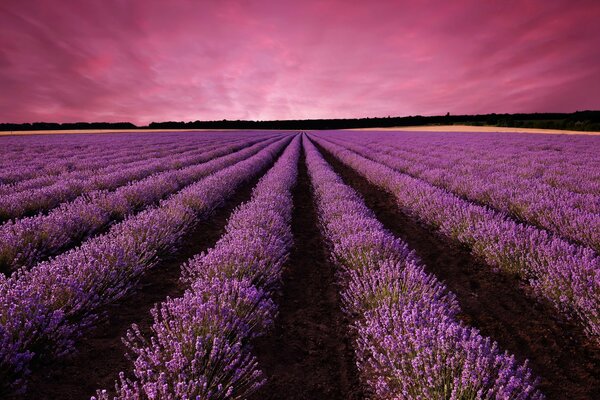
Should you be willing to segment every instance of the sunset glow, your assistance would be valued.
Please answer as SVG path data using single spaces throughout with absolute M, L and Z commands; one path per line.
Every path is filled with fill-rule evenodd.
M 600 108 L 600 2 L 596 1 L 368 1 L 141 1 L 43 1 L 23 0 L 2 2 L 0 10 L 0 122 L 130 121 L 139 124 L 162 120 L 277 119 L 334 118 L 398 115 L 506 112 L 565 112 Z

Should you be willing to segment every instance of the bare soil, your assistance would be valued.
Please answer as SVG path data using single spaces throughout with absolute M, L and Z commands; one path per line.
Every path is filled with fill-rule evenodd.
M 348 333 L 348 323 L 342 312 L 336 284 L 334 267 L 328 260 L 320 232 L 310 183 L 303 156 L 300 162 L 298 182 L 293 192 L 294 204 L 292 227 L 295 243 L 284 271 L 282 292 L 276 299 L 279 306 L 279 316 L 275 323 L 275 328 L 269 335 L 255 341 L 254 348 L 260 366 L 267 375 L 267 384 L 252 398 L 259 400 L 284 399 L 288 400 L 329 399 L 351 400 L 363 398 L 356 371 L 353 350 Z
M 428 271 L 436 275 L 457 296 L 462 312 L 461 317 L 464 322 L 479 329 L 483 335 L 488 336 L 499 343 L 500 348 L 509 351 L 521 361 L 528 359 L 533 372 L 541 378 L 540 388 L 549 399 L 600 399 L 600 350 L 587 340 L 580 326 L 562 319 L 550 305 L 534 299 L 528 286 L 517 278 L 501 273 L 494 273 L 491 268 L 473 257 L 468 249 L 448 240 L 399 209 L 394 196 L 371 184 L 363 177 L 320 148 L 321 152 L 343 179 L 363 196 L 368 207 L 372 209 L 385 227 L 406 242 L 419 256 Z

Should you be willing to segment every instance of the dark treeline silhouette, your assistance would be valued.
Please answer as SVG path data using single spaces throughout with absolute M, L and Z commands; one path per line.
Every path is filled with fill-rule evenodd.
M 388 127 L 404 126 L 456 124 L 483 125 L 553 129 L 600 131 L 600 111 L 580 111 L 573 113 L 548 113 L 459 115 L 431 116 L 388 117 L 380 118 L 336 119 L 290 120 L 256 121 L 231 120 L 179 122 L 178 121 L 156 122 L 149 124 L 149 128 L 164 129 L 290 129 L 311 130 Z
M 466 115 L 420 116 L 372 118 L 338 119 L 283 120 L 261 121 L 235 120 L 203 121 L 193 121 L 187 122 L 179 121 L 153 122 L 148 125 L 139 127 L 127 122 L 117 123 L 62 123 L 0 124 L 0 131 L 38 130 L 93 129 L 142 129 L 146 128 L 157 129 L 252 129 L 305 130 L 393 127 L 400 126 L 462 124 L 484 126 L 493 126 L 590 131 L 600 131 L 600 111 L 579 111 L 572 113 L 534 113 Z
M 100 122 L 86 122 L 64 123 L 35 122 L 33 123 L 24 123 L 20 124 L 8 123 L 0 123 L 0 131 L 16 131 L 39 130 L 73 130 L 96 129 L 135 129 L 139 127 L 129 122 L 118 122 L 114 123 Z

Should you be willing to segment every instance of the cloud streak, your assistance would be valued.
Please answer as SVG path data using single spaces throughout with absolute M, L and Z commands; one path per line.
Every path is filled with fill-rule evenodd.
M 0 122 L 61 121 L 131 121 L 139 124 L 157 120 L 236 119 L 276 119 L 458 113 L 569 111 L 600 108 L 600 3 L 594 0 L 456 1 L 392 1 L 310 0 L 299 2 L 275 1 L 204 1 L 106 0 L 49 2 L 41 0 L 22 0 L 0 4 Z

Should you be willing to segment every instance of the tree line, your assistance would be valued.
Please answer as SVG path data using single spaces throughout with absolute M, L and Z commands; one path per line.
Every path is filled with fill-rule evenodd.
M 462 124 L 470 125 L 552 129 L 587 131 L 600 131 L 600 111 L 580 111 L 572 113 L 536 113 L 457 115 L 429 116 L 386 117 L 343 119 L 274 120 L 268 121 L 237 120 L 195 121 L 175 121 L 153 122 L 146 126 L 137 126 L 128 122 L 109 123 L 101 122 L 51 123 L 41 122 L 18 124 L 0 123 L 0 131 L 49 130 L 101 129 L 242 129 L 311 130 L 390 127 L 403 126 Z

